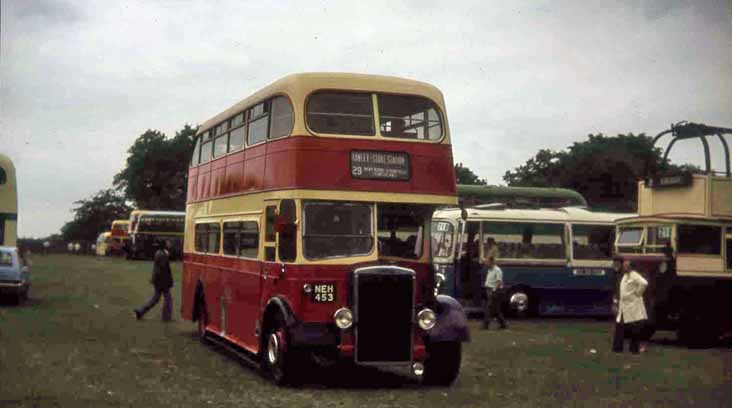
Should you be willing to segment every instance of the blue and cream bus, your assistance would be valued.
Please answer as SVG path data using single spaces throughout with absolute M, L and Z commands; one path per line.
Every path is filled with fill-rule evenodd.
M 488 204 L 462 210 L 457 208 L 434 212 L 432 224 L 433 258 L 440 293 L 448 294 L 460 300 L 469 311 L 482 310 L 483 292 L 481 285 L 483 277 L 483 259 L 492 253 L 503 270 L 506 306 L 518 313 L 531 315 L 604 316 L 612 314 L 612 296 L 614 284 L 613 250 L 615 221 L 630 214 L 594 212 L 583 208 L 573 207 L 550 209 L 511 209 L 502 204 Z

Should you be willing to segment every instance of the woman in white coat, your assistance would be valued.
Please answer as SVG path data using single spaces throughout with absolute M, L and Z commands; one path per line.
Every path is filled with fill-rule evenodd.
M 648 285 L 647 280 L 639 273 L 631 268 L 630 260 L 624 260 L 622 266 L 623 275 L 619 287 L 618 311 L 616 319 L 615 330 L 612 350 L 615 352 L 622 352 L 624 348 L 624 340 L 626 337 L 630 338 L 630 351 L 635 354 L 639 352 L 639 337 L 642 328 L 648 318 L 643 299 L 643 295 Z

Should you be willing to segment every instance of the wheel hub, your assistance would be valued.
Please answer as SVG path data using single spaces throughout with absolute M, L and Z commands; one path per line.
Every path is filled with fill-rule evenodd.
M 277 333 L 273 332 L 268 336 L 267 355 L 268 361 L 270 365 L 275 365 L 279 362 L 280 348 L 280 342 Z

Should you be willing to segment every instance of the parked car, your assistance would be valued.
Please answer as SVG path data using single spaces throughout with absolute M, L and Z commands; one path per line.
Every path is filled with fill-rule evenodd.
M 9 295 L 11 300 L 16 303 L 23 301 L 28 299 L 31 284 L 30 279 L 30 267 L 22 256 L 16 247 L 12 247 L 0 246 L 0 295 L 4 297 Z

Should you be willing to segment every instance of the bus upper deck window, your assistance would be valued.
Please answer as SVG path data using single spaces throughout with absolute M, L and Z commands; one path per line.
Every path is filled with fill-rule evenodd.
M 287 136 L 291 133 L 293 126 L 293 108 L 288 98 L 283 96 L 277 96 L 272 101 L 272 112 L 271 127 L 269 137 L 271 139 Z
M 213 143 L 210 139 L 208 142 L 204 142 L 201 146 L 200 164 L 208 163 L 211 159 L 212 153 L 212 147 Z
M 269 108 L 268 103 L 260 103 L 249 110 L 248 135 L 248 145 L 251 145 L 259 143 L 267 139 L 269 123 Z
M 362 93 L 328 92 L 319 92 L 310 96 L 307 103 L 307 118 L 308 126 L 315 132 L 329 134 L 341 134 L 371 136 L 375 134 L 373 114 L 372 98 L 370 94 Z
M 0 168 L 0 185 L 7 183 L 7 175 L 5 171 L 1 166 Z
M 439 140 L 442 136 L 442 125 L 440 116 L 434 104 L 427 98 L 415 96 L 395 95 L 389 95 L 379 94 L 378 100 L 381 136 L 387 137 L 422 140 Z

